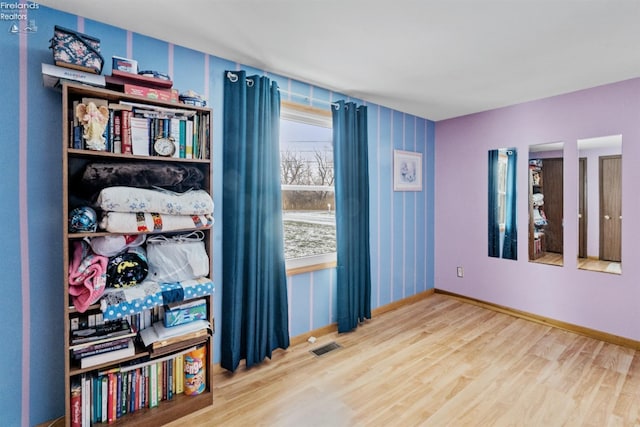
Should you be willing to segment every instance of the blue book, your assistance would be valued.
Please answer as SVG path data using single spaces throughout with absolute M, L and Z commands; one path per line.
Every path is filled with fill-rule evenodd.
M 122 377 L 121 373 L 118 372 L 116 375 L 117 380 L 116 391 L 116 419 L 120 418 L 123 415 L 122 410 L 120 403 L 122 398 Z

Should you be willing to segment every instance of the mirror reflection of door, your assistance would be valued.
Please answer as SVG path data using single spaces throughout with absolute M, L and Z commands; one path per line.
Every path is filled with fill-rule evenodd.
M 578 207 L 578 233 L 579 237 L 578 252 L 578 258 L 587 258 L 587 239 L 586 235 L 587 231 L 587 223 L 588 219 L 587 214 L 587 199 L 588 195 L 587 188 L 587 159 L 583 157 L 579 159 L 579 188 L 578 192 L 579 196 Z
M 608 136 L 578 140 L 579 173 L 578 252 L 578 268 L 588 270 L 617 274 L 621 274 L 622 198 L 621 186 L 622 176 L 622 154 L 621 149 L 622 139 L 621 135 Z M 588 222 L 588 218 L 598 218 Z
M 600 228 L 600 259 L 606 261 L 621 262 L 621 224 L 622 220 L 621 211 L 621 167 L 622 159 L 620 155 L 613 156 L 600 156 L 600 219 L 601 223 Z
M 533 262 L 559 266 L 563 266 L 563 142 L 532 145 L 529 149 L 529 260 Z

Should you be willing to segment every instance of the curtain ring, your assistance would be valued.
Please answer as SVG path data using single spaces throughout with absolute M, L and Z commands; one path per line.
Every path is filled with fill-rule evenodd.
M 227 73 L 227 78 L 233 83 L 237 82 L 238 78 L 238 75 L 233 73 L 229 71 Z
M 253 79 L 246 79 L 247 86 L 249 87 L 253 87 L 254 83 Z
M 331 105 L 337 112 L 340 108 L 340 104 L 338 103 L 331 103 Z

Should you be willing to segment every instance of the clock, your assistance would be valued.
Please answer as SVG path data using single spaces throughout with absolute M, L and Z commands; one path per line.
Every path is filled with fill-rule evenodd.
M 174 155 L 176 149 L 175 145 L 175 141 L 173 137 L 160 137 L 155 140 L 154 145 L 154 150 L 157 155 L 166 157 L 170 157 Z

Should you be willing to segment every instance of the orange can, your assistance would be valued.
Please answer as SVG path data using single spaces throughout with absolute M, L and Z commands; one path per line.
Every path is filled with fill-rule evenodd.
M 206 389 L 206 346 L 201 346 L 190 352 L 185 354 L 184 361 L 184 395 L 199 395 Z

